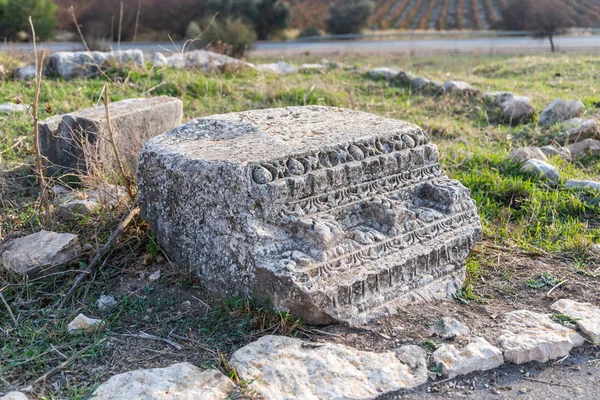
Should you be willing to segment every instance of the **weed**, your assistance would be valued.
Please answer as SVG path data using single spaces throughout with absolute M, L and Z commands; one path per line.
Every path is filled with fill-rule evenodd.
M 531 288 L 536 289 L 540 289 L 546 287 L 553 287 L 562 282 L 562 279 L 549 272 L 543 271 L 538 279 L 530 279 L 526 281 L 526 285 Z

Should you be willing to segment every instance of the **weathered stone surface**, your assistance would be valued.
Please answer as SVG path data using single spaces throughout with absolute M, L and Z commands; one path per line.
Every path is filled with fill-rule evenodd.
M 524 123 L 530 121 L 534 116 L 536 112 L 535 107 L 531 103 L 530 98 L 518 96 L 513 96 L 512 98 L 500 104 L 502 119 L 512 124 L 519 123 Z
M 256 295 L 270 298 L 276 307 L 287 310 L 311 323 L 328 323 L 339 320 L 355 323 L 396 312 L 397 306 L 411 302 L 450 298 L 464 279 L 466 257 L 480 234 L 480 226 L 474 202 L 461 184 L 447 178 L 438 163 L 438 152 L 420 128 L 410 124 L 354 111 L 323 107 L 293 107 L 219 115 L 195 120 L 151 140 L 140 153 L 138 171 L 139 198 L 144 218 L 151 224 L 161 245 L 173 260 L 195 267 L 208 289 L 223 296 Z
M 556 99 L 544 109 L 540 115 L 538 123 L 543 126 L 549 126 L 555 123 L 564 121 L 578 117 L 583 113 L 585 107 L 581 101 L 575 100 L 568 100 Z
M 493 346 L 483 338 L 476 337 L 471 339 L 465 347 L 451 344 L 442 344 L 432 355 L 434 364 L 442 366 L 441 372 L 445 376 L 451 378 L 461 375 L 465 375 L 477 371 L 485 371 L 497 368 L 504 364 L 504 358 L 502 352 L 497 347 Z
M 455 319 L 450 317 L 443 317 L 442 319 L 433 324 L 433 333 L 445 339 L 451 339 L 462 336 L 470 336 L 470 329 Z
M 428 79 L 421 77 L 416 77 L 411 81 L 410 85 L 412 90 L 417 93 L 422 92 L 426 93 L 430 92 L 433 88 L 434 87 L 434 83 Z
M 57 52 L 48 57 L 45 63 L 44 69 L 44 73 L 49 76 L 59 76 L 68 79 L 97 75 L 110 64 L 131 64 L 137 66 L 143 66 L 144 62 L 143 52 L 140 50 L 126 50 L 122 51 L 100 52 Z
M 542 362 L 566 356 L 572 348 L 583 344 L 585 339 L 573 330 L 552 321 L 547 315 L 535 313 L 527 310 L 520 310 L 505 314 L 503 322 L 504 330 L 498 341 L 498 346 L 504 353 L 505 362 L 520 364 L 533 361 Z
M 4 104 L 0 104 L 0 114 L 8 114 L 19 113 L 23 113 L 27 111 L 27 106 L 26 106 L 22 104 L 8 103 L 2 103 Z
M 15 77 L 19 80 L 25 81 L 28 80 L 32 80 L 36 78 L 36 69 L 35 65 L 30 65 L 24 67 L 16 68 L 13 73 Z
M 531 159 L 535 159 L 547 162 L 548 161 L 546 156 L 541 150 L 541 149 L 535 146 L 530 146 L 526 147 L 518 148 L 514 150 L 509 154 L 508 159 L 514 162 L 519 162 L 524 163 Z
M 576 189 L 580 190 L 584 189 L 599 190 L 600 192 L 600 182 L 598 181 L 586 180 L 566 180 L 564 186 L 568 189 Z
M 175 69 L 194 69 L 201 70 L 205 72 L 233 72 L 247 68 L 256 68 L 251 64 L 225 55 L 203 50 L 195 50 L 186 52 L 174 54 L 163 59 L 159 56 L 154 56 L 154 61 L 159 66 L 166 66 Z
M 591 139 L 587 139 L 580 142 L 574 143 L 568 146 L 569 150 L 570 150 L 573 157 L 600 156 L 600 140 Z
M 82 332 L 87 332 L 92 331 L 103 325 L 103 321 L 99 319 L 90 318 L 81 313 L 76 317 L 68 324 L 67 329 L 68 331 L 73 333 Z
M 445 92 L 451 94 L 466 96 L 470 96 L 474 95 L 479 92 L 469 84 L 463 81 L 451 80 L 444 83 Z
M 376 68 L 369 71 L 369 75 L 373 78 L 384 79 L 390 81 L 394 79 L 398 74 L 400 70 L 395 68 L 381 67 L 380 68 Z
M 278 336 L 265 336 L 235 352 L 229 361 L 243 380 L 256 380 L 249 386 L 266 400 L 283 399 L 374 399 L 381 395 L 403 389 L 413 388 L 427 382 L 426 354 L 424 350 L 415 346 L 407 346 L 399 349 L 395 352 L 376 353 L 356 350 L 346 346 L 332 343 L 316 344 L 306 343 L 298 339 Z
M 571 152 L 568 148 L 564 147 L 560 147 L 558 148 L 551 146 L 544 146 L 539 149 L 548 157 L 551 157 L 558 156 L 563 159 L 567 161 L 570 161 L 572 157 Z
M 93 214 L 99 210 L 101 206 L 98 202 L 92 199 L 76 199 L 60 204 L 58 208 L 59 215 L 64 218 L 70 218 L 78 216 L 87 216 Z
M 120 186 L 104 183 L 92 189 L 81 191 L 76 191 L 64 186 L 58 185 L 53 186 L 52 189 L 56 197 L 55 202 L 58 207 L 58 215 L 63 218 L 70 219 L 93 214 L 100 210 L 103 207 L 116 205 L 124 201 L 128 196 L 125 188 Z
M 410 85 L 410 84 L 415 77 L 412 73 L 404 71 L 399 71 L 395 78 L 395 81 L 402 85 Z
M 539 178 L 545 180 L 556 182 L 560 180 L 560 175 L 558 169 L 547 162 L 536 159 L 530 159 L 521 167 L 521 171 L 530 174 L 534 175 Z
M 327 65 L 317 64 L 301 64 L 298 68 L 299 72 L 304 73 L 322 73 L 326 71 L 327 71 L 328 67 Z
M 109 141 L 107 121 L 104 106 L 86 109 L 69 114 L 55 116 L 39 123 L 40 146 L 42 154 L 49 162 L 49 173 L 68 171 L 86 171 L 92 165 L 115 164 L 116 160 L 113 149 Z M 126 167 L 130 170 L 135 170 L 136 155 L 148 139 L 175 127 L 181 123 L 183 113 L 181 100 L 174 98 L 163 96 L 162 97 L 129 99 L 109 104 L 109 109 L 115 141 Z
M 575 143 L 583 141 L 587 139 L 600 139 L 600 126 L 596 120 L 592 119 L 583 122 L 567 130 L 561 137 L 562 142 Z
M 511 92 L 502 92 L 497 91 L 493 92 L 487 92 L 482 95 L 482 97 L 486 102 L 491 103 L 498 106 L 507 101 L 513 100 L 514 96 L 515 95 Z
M 298 73 L 298 68 L 290 64 L 286 63 L 282 61 L 276 63 L 264 64 L 260 64 L 256 67 L 259 71 L 264 72 L 284 75 L 289 74 L 293 74 Z
M 596 255 L 600 255 L 600 243 L 592 243 L 589 248 L 592 253 Z M 600 190 L 600 182 L 597 182 L 598 186 L 598 190 Z
M 144 400 L 222 400 L 227 398 L 236 387 L 231 380 L 217 370 L 202 370 L 189 363 L 178 363 L 165 368 L 160 368 L 131 371 L 113 376 L 109 380 L 98 387 L 92 395 L 91 400 L 115 400 L 119 399 Z
M 27 397 L 27 396 L 22 393 L 14 391 L 10 392 L 1 397 L 0 396 L 0 400 L 28 400 Z
M 590 303 L 581 303 L 566 299 L 562 299 L 552 304 L 551 308 L 574 319 L 575 323 L 584 334 L 595 344 L 600 344 L 600 308 Z
M 101 294 L 96 303 L 97 307 L 100 311 L 104 311 L 112 308 L 117 305 L 117 301 L 114 297 L 103 294 Z
M 80 247 L 77 236 L 72 234 L 60 233 L 45 231 L 42 231 L 20 238 L 9 240 L 0 244 L 0 261 L 5 268 L 16 273 L 34 277 L 42 273 L 62 266 L 71 262 L 77 258 L 80 252 Z

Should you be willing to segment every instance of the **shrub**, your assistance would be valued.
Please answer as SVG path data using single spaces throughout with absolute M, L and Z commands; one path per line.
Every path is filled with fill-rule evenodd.
M 52 0 L 0 0 L 0 36 L 10 39 L 16 38 L 19 33 L 24 31 L 28 33 L 30 29 L 28 21 L 28 17 L 31 15 L 35 28 L 36 34 L 39 39 L 47 39 L 53 32 L 57 25 L 57 7 Z
M 360 33 L 362 29 L 366 27 L 369 19 L 373 12 L 374 6 L 373 2 L 368 0 L 352 0 L 341 6 L 333 2 L 329 8 L 329 16 L 326 21 L 326 27 L 327 31 L 333 34 L 343 34 Z
M 297 37 L 300 38 L 311 37 L 322 36 L 321 31 L 320 29 L 314 26 L 310 26 L 303 28 L 300 32 Z
M 195 48 L 208 48 L 209 50 L 236 57 L 242 57 L 247 49 L 256 41 L 257 36 L 251 27 L 240 19 L 224 18 L 226 19 L 214 19 L 203 31 L 196 23 L 196 27 L 192 27 L 188 26 L 188 29 L 192 35 L 187 36 L 190 39 L 197 39 L 194 43 Z

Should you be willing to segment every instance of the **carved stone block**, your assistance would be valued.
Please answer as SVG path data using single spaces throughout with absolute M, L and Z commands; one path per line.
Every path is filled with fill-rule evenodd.
M 155 231 L 160 244 L 173 260 L 195 269 L 208 289 L 223 296 L 255 296 L 269 298 L 277 308 L 288 311 L 310 323 L 324 324 L 342 320 L 356 325 L 393 312 L 406 303 L 447 299 L 462 285 L 465 273 L 465 260 L 481 232 L 477 210 L 468 190 L 458 182 L 448 178 L 438 163 L 438 151 L 419 127 L 408 123 L 344 109 L 321 107 L 291 107 L 218 115 L 194 120 L 149 141 L 138 157 L 139 197 L 143 215 Z

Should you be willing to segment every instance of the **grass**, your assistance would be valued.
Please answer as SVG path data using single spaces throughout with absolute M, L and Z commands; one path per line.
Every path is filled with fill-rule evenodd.
M 591 243 L 600 242 L 600 194 L 560 189 L 520 172 L 519 166 L 505 160 L 511 149 L 525 145 L 546 143 L 545 133 L 534 123 L 513 127 L 496 123 L 494 114 L 481 103 L 452 97 L 434 98 L 411 93 L 409 89 L 370 79 L 361 72 L 371 67 L 396 65 L 432 80 L 463 79 L 481 90 L 506 90 L 531 97 L 538 111 L 557 97 L 583 100 L 588 118 L 596 114 L 600 99 L 596 81 L 600 73 L 600 58 L 583 55 L 514 56 L 489 56 L 463 55 L 450 57 L 348 57 L 338 60 L 357 67 L 353 69 L 335 68 L 325 74 L 280 76 L 262 75 L 252 71 L 235 74 L 204 74 L 190 71 L 113 69 L 106 73 L 115 82 L 110 89 L 113 101 L 132 97 L 166 95 L 182 98 L 186 120 L 212 114 L 260 108 L 305 105 L 340 106 L 412 122 L 426 129 L 440 149 L 444 170 L 469 188 L 478 205 L 487 244 L 564 258 L 583 276 L 598 281 L 587 249 Z M 34 387 L 34 395 L 40 398 L 87 398 L 97 384 L 115 371 L 144 366 L 161 353 L 161 363 L 184 359 L 200 366 L 219 368 L 232 375 L 222 358 L 252 339 L 268 332 L 303 336 L 309 329 L 288 315 L 278 313 L 259 302 L 236 299 L 217 300 L 206 294 L 196 276 L 164 260 L 151 232 L 140 219 L 124 232 L 99 272 L 78 290 L 70 307 L 57 311 L 57 304 L 74 279 L 78 266 L 45 280 L 24 281 L 0 271 L 0 288 L 20 320 L 18 329 L 12 327 L 8 313 L 0 307 L 0 392 L 12 385 L 25 386 L 72 355 L 108 336 L 115 339 L 90 349 L 46 384 Z M 0 238 L 11 232 L 34 232 L 42 227 L 36 202 L 37 190 L 30 168 L 33 151 L 31 118 L 27 115 L 0 115 Z M 44 80 L 39 104 L 50 106 L 41 118 L 97 105 L 105 79 Z M 55 221 L 46 229 L 78 233 L 83 245 L 102 245 L 118 221 L 123 210 L 112 210 L 74 222 Z M 483 251 L 467 260 L 468 277 L 460 298 L 478 303 L 493 300 L 477 288 L 487 280 L 492 257 Z M 571 163 L 552 159 L 564 179 L 599 179 L 600 165 L 599 159 L 577 160 Z M 89 335 L 69 335 L 65 325 L 80 312 L 106 320 L 106 328 Z M 34 84 L 5 79 L 0 86 L 0 103 L 21 96 L 26 105 L 33 99 Z M 121 336 L 142 331 L 182 343 L 185 349 L 177 358 L 164 354 L 164 347 Z M 108 288 L 118 294 L 119 305 L 107 312 L 98 311 L 94 301 Z M 163 272 L 158 282 L 150 284 L 142 275 L 159 269 Z M 506 285 L 506 297 L 514 293 L 513 283 Z M 318 61 L 311 57 L 304 57 L 294 63 Z M 119 360 L 119 354 L 127 354 L 129 358 Z M 511 283 L 508 274 L 502 278 Z

